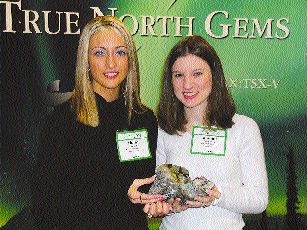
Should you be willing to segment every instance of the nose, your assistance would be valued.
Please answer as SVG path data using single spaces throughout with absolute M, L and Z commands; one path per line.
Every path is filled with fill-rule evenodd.
M 189 76 L 185 76 L 183 80 L 183 88 L 186 89 L 191 89 L 193 85 L 193 78 Z
M 112 68 L 111 69 L 115 67 L 116 65 L 115 58 L 113 54 L 109 54 L 108 56 L 107 54 L 107 61 L 106 59 L 107 64 L 106 62 L 108 68 Z

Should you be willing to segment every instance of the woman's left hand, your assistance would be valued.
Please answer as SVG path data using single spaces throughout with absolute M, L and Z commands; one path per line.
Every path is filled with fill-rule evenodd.
M 155 178 L 155 176 L 153 176 L 153 177 L 141 179 L 135 179 L 129 189 L 127 194 L 131 202 L 135 204 L 139 203 L 142 204 L 146 204 L 153 203 L 155 202 L 164 200 L 164 199 L 163 195 L 157 194 L 150 194 L 140 193 L 142 192 L 138 191 L 139 187 L 140 187 L 146 184 L 150 184 L 154 182 Z
M 205 197 L 196 197 L 195 196 L 194 201 L 188 201 L 186 202 L 189 208 L 207 207 L 211 205 L 214 201 L 215 199 L 219 199 L 221 195 L 217 187 L 213 187 L 212 189 L 206 191 L 206 193 L 209 195 Z

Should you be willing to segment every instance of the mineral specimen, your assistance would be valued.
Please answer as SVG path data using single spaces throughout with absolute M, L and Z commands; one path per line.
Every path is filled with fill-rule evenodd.
M 163 194 L 166 199 L 176 198 L 180 198 L 184 204 L 187 200 L 194 200 L 194 196 L 205 196 L 209 195 L 205 192 L 207 189 L 211 189 L 215 186 L 214 183 L 208 180 L 204 177 L 198 177 L 193 180 L 189 177 L 189 171 L 185 168 L 180 166 L 169 164 L 164 164 L 157 167 L 156 170 L 156 178 L 154 182 L 149 191 L 150 194 Z

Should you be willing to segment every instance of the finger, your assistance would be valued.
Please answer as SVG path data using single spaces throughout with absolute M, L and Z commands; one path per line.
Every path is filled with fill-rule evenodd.
M 149 213 L 149 211 L 151 204 L 146 204 L 143 209 L 143 210 L 145 213 Z
M 139 198 L 134 199 L 130 198 L 130 201 L 135 204 L 139 203 L 140 204 L 149 204 L 161 201 L 161 199 L 157 199 L 143 200 Z
M 207 207 L 210 206 L 215 199 L 215 197 L 211 196 L 212 197 L 208 196 L 210 197 L 195 197 L 194 200 L 195 200 L 202 203 L 203 205 L 203 206 Z
M 221 195 L 218 189 L 216 188 L 218 187 L 214 187 L 214 188 L 206 190 L 206 192 L 209 196 L 213 196 L 218 199 L 219 199 Z
M 202 202 L 206 202 L 211 201 L 209 200 L 213 198 L 212 197 L 210 198 L 209 196 L 205 197 L 200 197 L 198 196 L 193 199 L 196 201 Z
M 154 199 L 164 200 L 164 196 L 161 194 L 151 194 L 141 193 L 141 199 L 145 201 L 146 200 L 156 200 Z
M 156 214 L 156 205 L 158 204 L 154 203 L 150 205 L 149 212 L 148 213 L 153 216 L 157 215 Z
M 135 179 L 130 187 L 129 186 L 128 192 L 128 196 L 134 196 L 135 193 L 139 192 L 137 191 L 139 187 L 143 185 L 152 183 L 155 179 L 155 176 L 153 176 L 149 178 L 139 179 Z M 132 197 L 134 198 L 136 197 Z
M 128 196 L 130 200 L 132 199 L 137 200 L 144 201 L 139 203 L 152 203 L 158 201 L 164 200 L 164 199 L 163 195 L 159 194 L 148 194 L 142 193 L 138 191 L 137 190 L 133 192 L 132 190 L 128 191 Z
M 174 202 L 175 201 L 174 198 L 170 198 L 172 199 L 168 199 L 167 202 L 168 204 L 172 205 Z
M 160 216 L 164 216 L 166 215 L 172 210 L 171 205 L 170 205 L 166 202 L 158 202 L 156 203 L 155 203 L 153 207 L 150 210 L 150 214 L 151 212 L 152 216 L 156 217 Z
M 186 209 L 184 208 L 180 198 L 176 198 L 172 205 L 173 211 L 176 212 L 180 212 Z
M 127 194 L 130 200 L 141 200 L 141 197 L 142 193 L 137 191 L 135 192 L 128 192 L 128 194 Z
M 163 202 L 162 203 L 162 212 L 160 216 L 164 216 L 168 214 L 169 214 L 170 211 L 172 211 L 171 205 L 167 204 L 169 203 Z
M 140 197 L 141 193 L 138 191 L 137 190 L 138 187 L 135 186 L 135 184 L 132 184 L 129 188 L 127 194 L 130 199 L 136 199 Z
M 180 198 L 176 198 L 174 202 L 173 203 L 174 206 L 178 206 L 182 204 L 180 203 L 182 203 Z
M 152 176 L 152 177 L 141 179 L 135 179 L 133 183 L 136 187 L 137 185 L 137 188 L 141 186 L 146 184 L 150 184 L 154 182 L 155 178 L 155 176 Z
M 145 204 L 153 203 L 160 202 L 161 202 L 161 199 L 159 198 L 154 199 L 144 200 L 142 199 L 140 203 Z
M 204 204 L 202 202 L 196 201 L 187 201 L 186 204 L 187 204 L 189 208 L 195 208 L 202 207 Z
M 156 212 L 155 216 L 159 216 L 163 211 L 162 204 L 162 202 L 157 202 L 156 205 Z

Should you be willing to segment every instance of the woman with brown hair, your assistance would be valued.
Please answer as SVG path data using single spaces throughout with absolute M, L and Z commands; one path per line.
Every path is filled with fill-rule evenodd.
M 142 211 L 142 204 L 158 201 L 163 198 L 159 195 L 147 195 L 137 190 L 140 185 L 153 182 L 154 178 L 149 178 L 154 174 L 157 133 L 157 123 L 153 112 L 141 104 L 139 88 L 139 69 L 135 46 L 130 33 L 123 23 L 114 17 L 103 16 L 94 18 L 84 27 L 79 42 L 77 57 L 75 81 L 75 88 L 71 99 L 51 114 L 46 123 L 41 140 L 40 153 L 33 179 L 33 213 L 39 229 L 147 229 L 146 217 Z M 136 178 L 148 178 L 143 180 L 136 180 Z M 127 195 L 130 186 L 129 199 Z
M 174 213 L 164 217 L 160 229 L 242 229 L 244 225 L 241 213 L 259 213 L 265 210 L 268 202 L 268 185 L 263 146 L 259 129 L 256 123 L 251 118 L 235 113 L 236 109 L 227 88 L 221 62 L 214 48 L 200 36 L 191 36 L 180 41 L 173 47 L 165 63 L 163 79 L 163 87 L 158 110 L 158 121 L 160 127 L 158 131 L 157 165 L 165 163 L 174 164 L 188 168 L 191 179 L 203 176 L 215 183 L 215 187 L 205 192 L 209 195 L 205 197 L 195 197 L 193 201 L 187 201 L 186 205 L 177 200 L 172 203 Z M 150 215 L 156 216 L 168 214 L 162 207 L 167 206 L 166 202 L 158 202 L 154 205 L 145 205 L 144 211 Z

